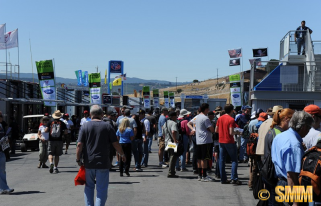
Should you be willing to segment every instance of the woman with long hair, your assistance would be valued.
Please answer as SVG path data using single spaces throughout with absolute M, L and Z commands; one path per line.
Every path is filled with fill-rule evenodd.
M 124 169 L 127 176 L 130 176 L 129 171 L 131 159 L 132 143 L 131 145 L 133 138 L 134 140 L 134 131 L 131 129 L 129 120 L 127 118 L 123 118 L 121 122 L 119 127 L 116 133 L 116 135 L 123 150 L 126 158 L 126 162 L 125 163 L 121 161 L 120 162 L 120 176 L 123 176 Z
M 271 148 L 273 140 L 277 134 L 279 134 L 289 129 L 289 123 L 294 113 L 294 110 L 287 108 L 279 110 L 274 114 L 272 123 L 271 128 L 267 133 L 265 137 L 264 156 L 264 161 L 270 154 L 271 156 Z M 265 185 L 266 189 L 270 192 L 270 196 L 269 200 L 268 205 L 278 205 L 275 201 L 275 193 L 274 189 L 275 185 L 271 185 L 267 182 L 265 180 Z

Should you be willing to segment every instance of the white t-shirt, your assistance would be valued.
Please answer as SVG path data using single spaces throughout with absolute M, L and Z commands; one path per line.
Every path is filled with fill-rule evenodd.
M 41 131 L 42 138 L 46 140 L 49 140 L 49 132 L 46 133 L 45 130 L 47 127 L 45 125 L 41 125 L 39 128 L 39 131 Z
M 319 140 L 321 140 L 321 132 L 313 128 L 311 128 L 309 132 L 303 139 L 303 141 L 307 149 L 307 150 L 316 145 Z
M 199 115 L 197 115 L 191 120 L 189 121 L 191 122 L 193 126 L 193 130 L 195 131 L 196 125 L 196 120 Z
M 196 144 L 199 145 L 204 144 L 213 143 L 212 134 L 211 132 L 207 130 L 208 128 L 212 126 L 212 124 L 209 118 L 203 114 L 199 114 L 196 120 Z

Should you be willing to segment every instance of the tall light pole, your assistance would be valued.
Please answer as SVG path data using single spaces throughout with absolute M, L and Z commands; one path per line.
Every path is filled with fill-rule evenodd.
M 176 92 L 177 90 L 177 76 L 176 78 Z
M 218 85 L 218 67 L 217 69 L 217 87 Z

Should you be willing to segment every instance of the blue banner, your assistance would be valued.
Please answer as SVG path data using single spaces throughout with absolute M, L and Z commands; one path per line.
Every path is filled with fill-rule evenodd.
M 109 61 L 109 72 L 112 73 L 122 73 L 123 66 L 123 62 L 121 61 Z
M 84 71 L 86 72 L 82 72 L 82 81 L 84 86 L 89 86 L 88 75 L 88 71 Z
M 82 70 L 79 70 L 75 71 L 75 72 L 77 79 L 77 84 L 78 86 L 82 86 L 83 82 L 82 84 Z

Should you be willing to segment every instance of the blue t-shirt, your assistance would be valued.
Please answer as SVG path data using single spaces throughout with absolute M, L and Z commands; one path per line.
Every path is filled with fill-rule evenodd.
M 158 137 L 162 137 L 163 136 L 162 132 L 162 128 L 166 121 L 166 117 L 164 115 L 160 115 L 158 122 Z
M 126 128 L 126 129 L 122 134 L 119 130 L 119 129 L 117 130 L 116 135 L 118 137 L 120 137 L 119 143 L 131 143 L 131 141 L 130 137 L 134 136 L 134 133 L 132 129 L 130 128 Z

